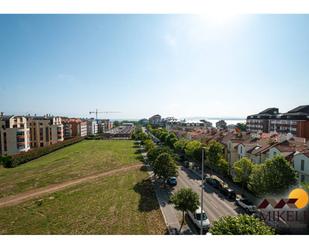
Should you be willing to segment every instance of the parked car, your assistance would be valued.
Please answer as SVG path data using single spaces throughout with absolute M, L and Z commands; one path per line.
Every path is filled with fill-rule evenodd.
M 206 183 L 207 183 L 215 188 L 220 189 L 222 187 L 222 183 L 218 180 L 214 178 L 210 177 L 206 177 Z
M 168 178 L 166 183 L 171 186 L 176 186 L 177 184 L 177 178 L 175 177 L 172 177 Z
M 201 210 L 201 207 L 198 207 L 193 213 L 189 211 L 188 214 L 188 215 L 192 221 L 199 229 L 208 230 L 210 226 L 210 222 L 206 213 L 204 210 Z M 202 228 L 201 225 L 201 219 L 202 221 Z
M 229 199 L 232 200 L 236 200 L 236 192 L 235 194 L 234 190 L 231 189 L 226 186 L 222 186 L 220 190 L 221 193 Z
M 247 213 L 252 214 L 256 212 L 256 206 L 249 200 L 245 198 L 237 198 L 236 200 L 236 204 L 244 209 Z

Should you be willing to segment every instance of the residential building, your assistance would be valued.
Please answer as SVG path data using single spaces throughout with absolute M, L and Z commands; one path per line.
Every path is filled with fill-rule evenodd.
M 154 115 L 153 116 L 149 118 L 149 123 L 152 125 L 157 126 L 161 124 L 161 116 L 158 114 Z
M 247 131 L 252 132 L 263 132 L 267 133 L 270 132 L 270 123 L 271 119 L 274 119 L 279 113 L 279 109 L 277 108 L 269 108 L 257 114 L 254 114 L 247 117 L 246 125 L 247 127 Z
M 304 182 L 308 183 L 309 181 L 309 149 L 307 149 L 301 152 L 297 152 L 294 156 L 293 161 L 294 169 L 298 172 L 299 182 Z
M 30 136 L 26 118 L 21 116 L 4 116 L 1 112 L 0 121 L 0 155 L 4 156 L 8 155 L 12 155 L 28 151 L 30 148 Z
M 221 121 L 216 122 L 216 128 L 219 129 L 227 129 L 227 123 L 223 120 L 219 120 Z
M 41 116 L 29 116 L 29 114 L 26 118 L 27 120 L 27 124 L 30 130 L 30 144 L 31 148 L 36 148 L 43 147 L 60 142 L 64 140 L 63 127 L 62 123 L 61 122 L 61 117 L 54 117 L 49 115 Z
M 87 125 L 87 134 L 90 135 L 94 135 L 98 133 L 98 125 L 96 120 L 94 119 L 88 119 L 87 121 L 86 119 Z
M 294 136 L 309 139 L 309 105 L 302 105 L 304 106 L 299 106 L 283 114 L 277 115 L 270 120 L 270 131 L 281 133 L 290 133 Z
M 83 137 L 87 136 L 87 122 L 82 120 L 78 118 L 62 118 L 62 122 L 64 129 L 64 138 L 66 139 L 74 137 Z
M 101 120 L 97 120 L 98 126 L 98 133 L 103 133 L 113 128 L 113 122 L 111 120 L 107 119 L 99 119 Z

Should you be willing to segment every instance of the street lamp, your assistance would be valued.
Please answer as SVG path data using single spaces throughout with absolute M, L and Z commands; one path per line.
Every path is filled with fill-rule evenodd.
M 202 166 L 201 183 L 202 183 L 201 186 L 201 219 L 200 230 L 200 234 L 203 235 L 203 218 L 204 220 L 203 211 L 203 196 L 204 188 L 203 190 L 204 186 L 204 149 L 202 146 Z

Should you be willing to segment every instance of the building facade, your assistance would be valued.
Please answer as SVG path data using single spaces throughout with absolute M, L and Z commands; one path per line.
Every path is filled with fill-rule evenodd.
M 64 138 L 67 139 L 74 137 L 83 137 L 87 136 L 87 121 L 82 121 L 81 119 L 77 118 L 62 118 L 62 122 L 64 131 Z
M 31 148 L 36 148 L 43 147 L 60 142 L 64 140 L 64 137 L 63 126 L 61 122 L 61 117 L 55 117 L 47 115 L 45 116 L 27 116 L 27 123 L 30 130 L 30 144 Z
M 4 156 L 17 154 L 19 153 L 28 151 L 30 148 L 30 134 L 26 118 L 21 116 L 5 116 L 1 115 L 0 120 L 0 155 Z
M 158 114 L 154 115 L 153 116 L 149 118 L 149 123 L 152 125 L 157 126 L 161 124 L 161 116 Z
M 248 116 L 246 121 L 247 131 L 252 132 L 263 132 L 268 133 L 270 130 L 270 125 L 271 119 L 274 119 L 279 113 L 279 109 L 277 108 L 269 108 L 257 114 L 250 115 Z
M 87 124 L 87 134 L 90 135 L 96 135 L 98 132 L 98 126 L 97 122 L 93 119 L 88 119 L 90 120 L 86 120 Z

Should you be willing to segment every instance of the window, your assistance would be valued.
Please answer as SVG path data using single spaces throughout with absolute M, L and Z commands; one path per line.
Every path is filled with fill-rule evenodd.
M 242 146 L 240 146 L 240 152 L 242 155 Z
M 43 128 L 40 128 L 40 139 L 42 142 L 43 138 Z
M 301 170 L 304 171 L 304 164 L 305 162 L 302 158 L 301 163 Z
M 301 182 L 305 182 L 305 176 L 303 175 L 301 175 Z
M 277 154 L 277 152 L 275 150 L 273 153 L 273 156 L 276 156 Z
M 44 145 L 42 141 L 40 144 L 40 147 L 43 147 Z

